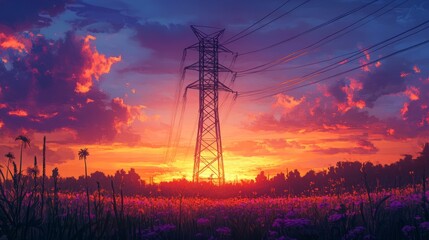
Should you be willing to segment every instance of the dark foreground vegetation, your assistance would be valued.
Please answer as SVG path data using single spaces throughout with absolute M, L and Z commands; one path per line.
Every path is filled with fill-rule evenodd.
M 302 175 L 298 170 L 281 173 L 269 177 L 262 171 L 252 180 L 242 180 L 238 182 L 231 182 L 219 187 L 209 182 L 196 184 L 183 178 L 167 182 L 162 182 L 158 184 L 146 184 L 132 167 L 129 171 L 119 170 L 113 175 L 107 175 L 99 171 L 94 172 L 86 177 L 82 176 L 78 178 L 72 177 L 62 178 L 58 175 L 56 180 L 52 177 L 46 177 L 44 182 L 48 189 L 53 189 L 55 180 L 61 192 L 74 192 L 79 193 L 85 190 L 86 182 L 88 182 L 89 192 L 95 192 L 99 187 L 105 191 L 111 191 L 111 184 L 112 180 L 116 189 L 121 189 L 124 195 L 129 196 L 139 195 L 157 197 L 172 197 L 180 195 L 187 197 L 227 198 L 236 197 L 258 197 L 262 196 L 279 197 L 326 195 L 335 195 L 339 196 L 344 193 L 361 193 L 365 191 L 366 185 L 375 192 L 384 189 L 414 187 L 425 178 L 425 172 L 429 173 L 429 147 L 427 143 L 419 156 L 415 158 L 410 155 L 406 155 L 398 161 L 388 165 L 374 164 L 370 162 L 362 163 L 357 161 L 353 162 L 340 162 L 324 171 L 310 171 Z M 36 178 L 37 183 L 41 182 L 42 176 Z M 39 169 L 36 165 L 32 168 Z
M 42 156 L 41 171 L 36 157 L 33 165 L 24 171 L 22 167 L 22 153 L 17 161 L 12 153 L 5 154 L 8 161 L 6 167 L 0 170 L 0 239 L 151 239 L 322 239 L 419 239 L 429 239 L 429 193 L 426 189 L 429 157 L 429 146 L 427 143 L 419 156 L 415 158 L 408 155 L 397 162 L 389 165 L 375 165 L 371 163 L 341 162 L 325 171 L 319 172 L 309 171 L 303 176 L 296 170 L 269 178 L 262 172 L 252 181 L 244 181 L 218 186 L 208 183 L 194 184 L 183 179 L 159 184 L 145 184 L 133 169 L 126 172 L 122 170 L 110 177 L 98 171 L 87 176 L 86 161 L 89 154 L 88 149 L 81 149 L 78 156 L 85 162 L 85 176 L 78 178 L 61 178 L 59 170 L 55 168 L 48 177 L 45 171 L 45 155 Z M 23 135 L 16 139 L 22 142 L 21 151 L 30 142 Z

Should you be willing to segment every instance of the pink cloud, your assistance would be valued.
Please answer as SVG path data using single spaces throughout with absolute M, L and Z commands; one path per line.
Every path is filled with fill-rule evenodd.
M 314 152 L 331 155 L 336 154 L 344 153 L 353 154 L 374 154 L 378 152 L 378 149 L 374 144 L 367 140 L 361 139 L 362 140 L 357 140 L 352 146 L 339 148 L 340 147 L 334 147 L 324 148 L 317 146 L 312 150 Z
M 90 46 L 90 38 L 79 37 L 70 32 L 64 38 L 54 41 L 48 40 L 42 36 L 31 36 L 32 48 L 28 49 L 28 53 L 18 56 L 10 55 L 9 59 L 13 64 L 13 68 L 8 70 L 0 63 L 0 74 L 3 76 L 0 80 L 1 91 L 0 102 L 3 106 L 0 110 L 0 118 L 3 122 L 2 130 L 6 132 L 15 132 L 19 130 L 50 132 L 63 129 L 69 129 L 77 134 L 76 142 L 106 142 L 114 141 L 116 135 L 121 132 L 130 131 L 129 127 L 132 122 L 139 120 L 144 120 L 142 113 L 143 107 L 129 105 L 121 98 L 111 98 L 99 88 L 98 80 L 102 74 L 108 74 L 113 63 L 119 61 L 120 57 L 109 57 L 98 52 L 95 47 Z M 130 139 L 139 140 L 138 136 Z

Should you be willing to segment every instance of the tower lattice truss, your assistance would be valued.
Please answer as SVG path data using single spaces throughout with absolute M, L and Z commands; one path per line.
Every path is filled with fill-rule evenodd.
M 193 26 L 192 30 L 197 37 L 199 42 L 188 48 L 199 52 L 199 57 L 198 61 L 191 65 L 186 67 L 186 69 L 198 71 L 199 75 L 198 80 L 188 85 L 186 89 L 194 89 L 199 90 L 199 115 L 197 136 L 194 157 L 193 179 L 194 183 L 206 179 L 210 181 L 217 180 L 218 184 L 224 184 L 225 178 L 221 136 L 218 107 L 219 91 L 224 91 L 234 93 L 234 91 L 219 81 L 219 72 L 231 72 L 231 70 L 219 63 L 218 54 L 224 52 L 233 53 L 219 43 L 219 39 L 225 30 L 216 31 L 212 33 L 208 34 Z

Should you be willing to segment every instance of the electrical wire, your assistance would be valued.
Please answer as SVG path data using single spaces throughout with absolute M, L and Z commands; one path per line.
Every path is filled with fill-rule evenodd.
M 392 44 L 410 37 L 419 33 L 424 30 L 426 30 L 429 26 L 424 26 L 429 23 L 429 20 L 427 20 L 407 30 L 402 32 L 382 41 L 365 48 L 356 52 L 352 53 L 349 57 L 341 59 L 336 62 L 317 70 L 303 76 L 286 81 L 270 87 L 258 90 L 248 91 L 240 94 L 242 98 L 242 96 L 260 95 L 266 92 L 277 90 L 281 85 L 290 84 L 296 84 L 296 83 L 321 74 L 322 73 L 329 71 L 342 66 L 342 62 L 347 64 L 354 60 L 358 59 L 360 55 L 362 55 L 366 51 L 372 50 L 368 53 L 372 53 L 384 48 Z
M 362 65 L 348 69 L 348 70 L 340 72 L 324 78 L 318 80 L 294 87 L 289 88 L 267 95 L 258 98 L 253 100 L 257 100 L 265 98 L 274 96 L 278 94 L 283 93 L 301 88 L 325 81 L 342 75 L 359 69 L 373 64 L 382 60 L 389 58 L 393 56 L 413 49 L 424 45 L 429 43 L 429 40 L 426 40 L 408 47 L 404 48 L 401 49 L 379 58 Z
M 374 0 L 370 2 L 353 9 L 347 12 L 337 16 L 323 23 L 304 31 L 298 34 L 283 40 L 261 48 L 240 54 L 241 56 L 250 54 L 266 50 L 280 45 L 295 39 L 299 37 L 319 29 L 324 27 L 330 24 L 348 16 L 369 6 L 378 1 L 379 0 Z
M 246 34 L 239 37 L 235 39 L 229 41 L 223 44 L 225 44 L 226 45 L 241 39 L 255 32 L 281 18 L 291 13 L 302 6 L 311 1 L 312 0 L 307 0 L 293 8 L 285 13 L 270 21 L 255 29 L 250 32 L 246 33 Z
M 287 4 L 291 0 L 287 0 L 275 9 L 270 12 L 260 19 L 249 26 L 238 33 L 225 40 L 224 45 L 229 43 L 235 41 L 234 39 L 251 28 L 264 20 L 268 17 L 275 13 L 275 12 L 279 10 Z
M 182 70 L 181 76 L 177 85 L 176 89 L 175 98 L 174 96 L 175 101 L 173 105 L 173 109 L 172 110 L 173 114 L 170 121 L 170 127 L 168 136 L 167 145 L 164 157 L 164 162 L 170 162 L 171 160 L 170 156 L 171 154 L 171 147 L 173 138 L 173 134 L 176 121 L 177 113 L 179 107 L 182 89 L 184 84 L 184 80 L 186 72 L 186 69 L 183 69 L 184 62 L 186 58 L 186 48 L 183 52 L 181 61 L 180 66 L 181 72 Z
M 358 28 L 363 26 L 368 23 L 400 6 L 408 0 L 406 0 L 383 12 L 353 28 L 350 28 L 362 21 L 374 15 L 387 7 L 391 4 L 397 0 L 392 0 L 386 4 L 367 15 L 335 32 L 328 35 L 307 46 L 293 52 L 284 57 L 248 69 L 240 71 L 236 71 L 242 75 L 247 74 L 252 74 L 262 72 L 268 70 L 273 67 L 282 64 L 289 62 L 295 59 L 319 48 L 333 41 Z M 346 30 L 349 31 L 342 32 Z

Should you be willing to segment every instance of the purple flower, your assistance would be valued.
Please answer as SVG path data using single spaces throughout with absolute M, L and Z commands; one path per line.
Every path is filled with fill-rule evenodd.
M 158 234 L 156 231 L 145 230 L 142 235 L 143 239 L 150 239 L 155 237 L 159 235 Z
M 323 208 L 321 209 L 329 207 L 329 203 L 328 203 L 324 201 L 323 202 L 319 204 L 319 208 Z
M 160 225 L 159 228 L 160 231 L 163 232 L 167 232 L 174 231 L 176 228 L 176 226 L 172 224 L 163 224 L 165 225 Z
M 227 227 L 220 227 L 216 229 L 216 232 L 222 236 L 230 236 L 231 234 L 231 229 Z
M 269 230 L 269 236 L 272 238 L 276 237 L 278 234 L 276 231 L 273 231 Z
M 350 230 L 346 235 L 345 239 L 354 239 L 362 235 L 365 231 L 365 227 L 361 226 L 359 226 L 355 227 L 356 228 Z
M 361 233 L 365 231 L 365 227 L 361 226 L 358 226 L 354 228 L 353 231 L 356 232 Z
M 297 213 L 293 210 L 291 210 L 287 212 L 286 215 L 287 218 L 291 218 L 295 217 Z
M 279 240 L 296 240 L 296 239 L 288 237 L 289 236 L 282 236 L 276 239 Z
M 305 227 L 310 225 L 310 220 L 302 218 L 298 218 L 300 219 L 284 219 L 283 223 L 286 228 L 291 227 Z
M 273 223 L 272 226 L 274 228 L 281 228 L 283 224 L 283 219 L 279 218 L 276 218 Z
M 210 220 L 206 218 L 199 218 L 197 221 L 197 225 L 200 226 L 209 226 L 210 224 Z
M 422 230 L 426 231 L 429 231 L 429 222 L 423 222 L 422 223 L 421 222 L 419 226 Z
M 345 218 L 345 214 L 333 213 L 335 214 L 330 215 L 328 218 L 328 222 L 334 223 L 332 222 L 337 222 Z
M 411 236 L 412 234 L 416 229 L 416 227 L 415 226 L 405 225 L 401 230 L 403 234 L 407 237 Z
M 276 219 L 275 219 L 272 225 L 273 228 L 283 228 L 281 227 L 290 228 L 300 228 L 308 226 L 311 224 L 311 221 L 307 219 L 302 218 L 294 219 L 284 219 L 278 218 Z
M 204 238 L 204 234 L 202 233 L 196 233 L 195 236 L 196 239 L 203 239 Z
M 404 204 L 401 202 L 397 200 L 391 202 L 389 207 L 394 210 L 396 210 L 404 208 Z

